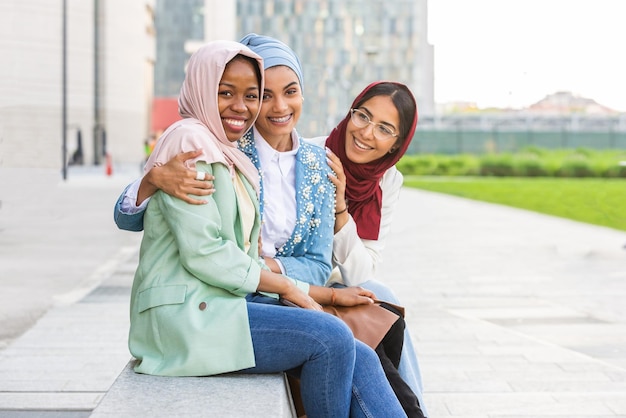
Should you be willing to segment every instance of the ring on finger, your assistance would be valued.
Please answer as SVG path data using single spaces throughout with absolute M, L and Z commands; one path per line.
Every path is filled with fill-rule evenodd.
M 203 172 L 197 171 L 196 174 L 196 180 L 202 181 L 205 180 L 205 173 Z

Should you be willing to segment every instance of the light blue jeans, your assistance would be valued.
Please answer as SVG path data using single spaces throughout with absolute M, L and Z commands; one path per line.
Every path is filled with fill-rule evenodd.
M 254 297 L 257 301 L 264 302 L 269 298 L 271 303 L 248 302 L 248 314 L 255 356 L 256 367 L 240 371 L 244 373 L 269 373 L 281 371 L 288 371 L 299 374 L 303 404 L 309 418 L 325 417 L 332 418 L 340 417 L 367 418 L 406 417 L 385 376 L 376 353 L 369 347 L 354 338 L 349 328 L 338 318 L 323 312 L 273 305 L 270 298 Z
M 404 342 L 398 371 L 403 380 L 409 385 L 418 398 L 422 412 L 428 417 L 427 409 L 423 399 L 423 388 L 421 374 L 416 353 L 407 326 L 404 333 Z M 387 301 L 402 306 L 402 304 L 392 290 L 384 284 L 375 280 L 371 280 L 358 285 L 374 292 L 379 300 Z

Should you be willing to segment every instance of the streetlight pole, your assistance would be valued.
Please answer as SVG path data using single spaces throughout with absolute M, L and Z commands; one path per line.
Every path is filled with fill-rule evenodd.
M 63 180 L 67 180 L 67 0 L 62 0 L 62 166 Z

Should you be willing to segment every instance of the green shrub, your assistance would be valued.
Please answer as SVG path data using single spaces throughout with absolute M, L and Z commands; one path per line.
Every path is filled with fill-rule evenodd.
M 479 174 L 479 161 L 475 156 L 467 154 L 462 154 L 460 155 L 455 155 L 450 157 L 449 162 L 449 175 L 460 176 L 471 176 Z
M 544 166 L 544 160 L 534 153 L 514 154 L 513 163 L 513 167 L 514 175 L 522 177 L 542 177 L 547 175 L 548 173 Z
M 513 157 L 509 154 L 490 154 L 483 156 L 480 160 L 480 168 L 479 173 L 484 176 L 513 176 L 514 172 L 513 163 Z
M 425 154 L 423 155 L 404 155 L 396 165 L 399 171 L 406 175 L 434 175 L 436 170 L 439 158 L 434 155 Z
M 622 166 L 618 164 L 616 164 L 606 169 L 604 173 L 604 177 L 611 178 L 626 178 L 626 166 Z
M 557 170 L 556 175 L 560 177 L 594 177 L 594 172 L 592 168 L 588 158 L 581 154 L 576 153 L 569 156 L 565 158 L 559 169 Z
M 517 153 L 492 153 L 481 155 L 468 154 L 448 155 L 422 154 L 406 155 L 397 163 L 397 167 L 404 175 L 469 176 L 480 175 L 484 176 L 503 177 L 513 176 L 520 177 L 571 177 L 626 178 L 626 167 L 620 165 L 620 161 L 626 161 L 626 150 L 594 150 L 586 148 L 568 149 L 545 149 L 534 146 L 530 146 Z

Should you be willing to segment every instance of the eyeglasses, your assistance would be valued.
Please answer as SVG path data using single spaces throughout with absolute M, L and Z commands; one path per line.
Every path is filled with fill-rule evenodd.
M 381 141 L 388 140 L 394 137 L 398 136 L 393 129 L 388 126 L 384 124 L 372 122 L 370 118 L 366 113 L 359 109 L 351 109 L 351 120 L 357 128 L 364 128 L 371 123 L 373 126 L 373 133 L 375 139 Z

